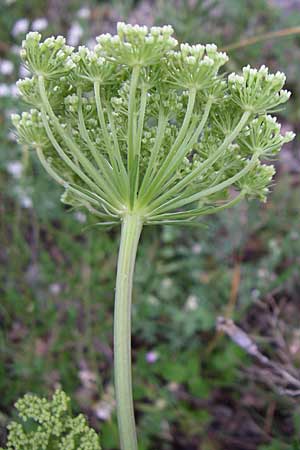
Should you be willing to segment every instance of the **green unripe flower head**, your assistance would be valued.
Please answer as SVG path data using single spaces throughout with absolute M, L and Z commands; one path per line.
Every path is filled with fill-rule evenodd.
M 137 213 L 145 224 L 160 223 L 190 223 L 202 214 L 210 214 L 233 204 L 245 197 L 265 200 L 275 169 L 260 162 L 275 158 L 283 145 L 295 136 L 290 132 L 282 135 L 276 119 L 270 115 L 289 99 L 290 93 L 283 89 L 285 78 L 283 73 L 270 74 L 265 66 L 257 70 L 246 66 L 240 74 L 230 74 L 227 78 L 219 75 L 219 70 L 228 60 L 227 55 L 218 51 L 214 44 L 200 45 L 179 44 L 172 36 L 173 31 L 171 26 L 149 28 L 142 26 L 119 23 L 116 36 L 100 35 L 94 51 L 81 46 L 77 51 L 66 45 L 63 37 L 49 38 L 42 42 L 39 33 L 29 33 L 23 43 L 21 54 L 24 63 L 32 73 L 32 77 L 18 82 L 21 97 L 35 108 L 13 119 L 20 141 L 34 147 L 43 165 L 50 175 L 66 189 L 61 200 L 76 207 L 86 208 L 98 217 L 101 223 L 112 225 L 119 222 L 128 213 Z

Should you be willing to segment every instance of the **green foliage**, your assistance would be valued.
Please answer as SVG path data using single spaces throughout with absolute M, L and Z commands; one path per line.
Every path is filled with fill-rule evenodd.
M 70 414 L 70 400 L 63 391 L 57 390 L 53 396 L 52 400 L 48 401 L 44 398 L 40 398 L 30 394 L 27 394 L 15 404 L 18 412 L 21 422 L 13 422 L 8 425 L 9 432 L 7 444 L 7 450 L 21 450 L 25 449 L 38 450 L 101 450 L 98 436 L 95 431 L 88 426 L 86 420 L 82 414 L 74 418 Z
M 282 442 L 276 439 L 274 439 L 270 444 L 261 446 L 260 445 L 259 450 L 299 450 L 300 448 L 300 443 L 298 440 L 296 441 L 291 445 L 284 445 L 284 448 Z

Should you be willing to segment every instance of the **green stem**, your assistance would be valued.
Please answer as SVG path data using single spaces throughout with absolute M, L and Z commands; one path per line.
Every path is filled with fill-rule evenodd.
M 137 248 L 143 224 L 139 216 L 132 214 L 128 214 L 123 220 L 118 260 L 115 302 L 114 325 L 114 357 L 115 385 L 118 421 L 121 450 L 138 450 L 134 415 L 132 391 L 131 368 L 131 305 L 133 277 Z

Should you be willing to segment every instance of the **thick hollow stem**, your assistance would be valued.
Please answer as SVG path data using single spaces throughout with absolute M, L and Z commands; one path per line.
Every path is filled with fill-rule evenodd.
M 117 406 L 117 411 L 121 450 L 138 450 L 134 415 L 132 391 L 131 368 L 131 310 L 132 288 L 134 270 L 137 248 L 142 228 L 142 219 L 138 216 L 133 214 L 129 214 L 123 219 L 118 261 L 115 302 L 114 325 L 114 356 L 115 386 Z

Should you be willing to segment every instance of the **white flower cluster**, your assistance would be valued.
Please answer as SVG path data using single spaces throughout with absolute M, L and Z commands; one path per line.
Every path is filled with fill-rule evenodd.
M 14 37 L 18 37 L 18 35 L 23 34 L 27 32 L 29 28 L 29 20 L 26 18 L 19 18 L 15 23 L 12 29 L 12 34 Z
M 66 74 L 76 66 L 71 57 L 73 51 L 73 47 L 65 45 L 65 38 L 61 36 L 48 38 L 43 42 L 41 44 L 41 35 L 37 32 L 29 32 L 22 44 L 22 49 L 20 53 L 23 60 L 28 69 L 34 74 L 44 76 L 49 79 L 59 78 Z
M 131 25 L 119 22 L 117 28 L 118 34 L 114 36 L 107 34 L 102 35 L 97 38 L 99 44 L 95 50 L 111 61 L 132 66 L 143 66 L 152 65 L 158 62 L 166 51 L 170 50 L 177 46 L 177 41 L 172 36 L 173 30 L 171 26 L 157 27 L 151 27 L 149 31 L 147 26 Z
M 201 45 L 197 45 L 181 44 L 180 51 L 174 51 L 169 53 L 166 58 L 166 63 L 169 74 L 169 82 L 175 85 L 185 88 L 194 88 L 198 90 L 206 88 L 212 84 L 217 73 L 221 66 L 225 64 L 228 60 L 227 54 L 217 51 L 217 47 L 213 44 Z
M 31 30 L 34 31 L 41 31 L 45 30 L 48 26 L 48 20 L 44 17 L 39 17 L 32 22 L 31 26 Z
M 85 47 L 81 46 L 78 50 L 78 53 L 73 55 L 73 59 L 74 63 L 78 69 L 78 76 L 84 80 L 92 82 L 97 81 L 103 84 L 107 83 L 111 83 L 113 75 L 116 69 L 114 65 L 96 52 L 92 51 Z
M 275 74 L 269 74 L 268 68 L 263 65 L 259 70 L 252 68 L 249 65 L 243 68 L 242 76 L 234 73 L 230 74 L 228 78 L 228 85 L 232 95 L 233 100 L 239 105 L 246 110 L 262 113 L 269 111 L 273 111 L 281 104 L 286 102 L 289 98 L 291 94 L 289 91 L 281 89 L 284 85 L 286 78 L 282 72 L 278 72 Z
M 289 93 L 283 89 L 285 77 L 282 73 L 270 74 L 264 65 L 259 70 L 245 67 L 240 75 L 234 74 L 221 78 L 217 72 L 229 60 L 226 54 L 218 51 L 214 44 L 200 45 L 181 44 L 178 50 L 171 26 L 149 28 L 119 23 L 116 37 L 106 34 L 99 37 L 94 51 L 81 46 L 77 51 L 67 45 L 62 37 L 51 37 L 42 42 L 39 33 L 29 33 L 22 46 L 21 55 L 32 76 L 17 83 L 23 99 L 36 108 L 19 116 L 12 116 L 20 141 L 32 144 L 49 175 L 67 189 L 62 199 L 65 203 L 93 212 L 106 225 L 117 224 L 128 211 L 138 211 L 145 223 L 188 223 L 203 214 L 209 214 L 233 205 L 246 196 L 264 200 L 275 168 L 262 164 L 260 160 L 275 159 L 283 144 L 294 138 L 294 133 L 281 134 L 280 126 L 270 114 L 289 98 Z M 234 189 L 237 196 L 230 197 Z M 186 205 L 192 205 L 190 210 L 185 209 Z
M 68 32 L 67 39 L 68 44 L 72 46 L 77 46 L 79 43 L 83 35 L 83 29 L 79 23 L 78 22 L 74 22 L 71 26 Z
M 0 73 L 5 76 L 8 76 L 12 74 L 14 69 L 14 64 L 9 60 L 0 60 Z
M 36 109 L 32 109 L 28 112 L 23 112 L 21 116 L 17 114 L 12 114 L 11 118 L 13 125 L 17 128 L 19 141 L 22 143 L 26 143 L 30 142 L 32 147 L 43 146 L 47 146 L 48 142 L 47 136 L 45 132 L 40 113 Z
M 247 148 L 250 152 L 256 151 L 266 159 L 272 159 L 277 155 L 282 145 L 291 141 L 295 138 L 295 134 L 293 132 L 289 131 L 282 135 L 280 134 L 281 130 L 281 125 L 277 122 L 277 118 L 269 115 L 263 115 L 256 118 L 246 127 L 244 131 L 239 137 L 238 142 Z
M 15 84 L 9 85 L 11 84 L 1 83 L 0 84 L 0 98 L 3 97 L 16 97 L 18 93 L 18 89 Z

